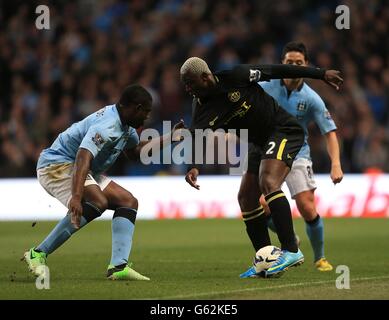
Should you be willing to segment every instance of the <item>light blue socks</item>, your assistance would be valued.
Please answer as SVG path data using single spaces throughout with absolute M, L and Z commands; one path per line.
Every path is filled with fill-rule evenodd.
M 71 237 L 72 234 L 79 230 L 74 227 L 71 223 L 71 217 L 69 213 L 62 219 L 58 223 L 50 233 L 44 240 L 44 241 L 35 248 L 35 250 L 43 252 L 47 254 L 51 254 L 53 252 Z M 100 210 L 91 203 L 87 202 L 83 202 L 83 215 L 80 221 L 80 229 L 88 223 L 102 214 Z
M 306 220 L 306 232 L 310 240 L 311 244 L 314 254 L 314 260 L 315 262 L 324 257 L 324 226 L 323 221 L 320 217 L 319 215 L 311 222 L 307 222 Z
M 116 209 L 112 220 L 112 254 L 111 258 L 110 265 L 117 266 L 127 264 L 128 260 L 131 250 L 132 244 L 132 240 L 135 228 L 135 223 L 137 211 L 132 208 L 121 207 L 121 208 Z

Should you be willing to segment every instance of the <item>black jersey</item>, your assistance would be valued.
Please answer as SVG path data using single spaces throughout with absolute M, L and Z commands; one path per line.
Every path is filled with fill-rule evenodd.
M 193 116 L 191 129 L 205 129 L 209 128 L 213 130 L 220 129 L 238 129 L 237 133 L 239 134 L 239 129 L 248 129 L 248 135 L 249 141 L 261 146 L 278 127 L 300 127 L 296 119 L 279 106 L 279 104 L 259 86 L 257 82 L 277 78 L 297 78 L 302 77 L 323 78 L 325 70 L 287 65 L 268 65 L 264 66 L 240 65 L 231 70 L 214 73 L 216 84 L 216 88 L 212 95 L 204 99 L 193 98 Z

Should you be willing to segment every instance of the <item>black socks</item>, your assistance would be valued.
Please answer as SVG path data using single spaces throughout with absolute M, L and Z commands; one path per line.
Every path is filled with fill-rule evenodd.
M 265 196 L 266 201 L 272 213 L 272 219 L 276 228 L 278 237 L 281 244 L 281 249 L 290 251 L 291 252 L 297 252 L 298 248 L 295 240 L 295 236 L 293 228 L 293 224 L 290 207 L 289 203 L 283 192 L 279 190 Z
M 260 205 L 258 208 L 248 212 L 242 212 L 243 219 L 246 225 L 246 231 L 250 239 L 255 250 L 256 251 L 263 247 L 271 244 L 267 226 L 267 219 L 264 213 L 264 209 Z

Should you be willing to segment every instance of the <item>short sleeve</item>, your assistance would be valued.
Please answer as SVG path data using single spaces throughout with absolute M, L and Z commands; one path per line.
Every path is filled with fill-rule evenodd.
M 336 130 L 337 128 L 332 118 L 330 113 L 327 109 L 322 99 L 315 93 L 315 95 L 312 95 L 311 100 L 311 108 L 312 106 L 314 120 L 318 126 L 320 130 L 322 135 L 323 135 L 329 132 Z
M 86 149 L 92 153 L 93 157 L 97 157 L 96 156 L 101 150 L 108 141 L 109 137 L 104 129 L 100 127 L 95 126 L 91 126 L 93 127 L 90 127 L 82 141 L 80 145 L 80 148 L 82 148 Z

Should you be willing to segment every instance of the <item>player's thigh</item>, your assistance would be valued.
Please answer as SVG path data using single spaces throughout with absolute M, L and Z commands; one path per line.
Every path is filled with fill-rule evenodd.
M 274 159 L 263 159 L 261 162 L 259 172 L 259 186 L 264 195 L 280 190 L 283 182 L 290 171 L 290 168 L 286 164 L 286 163 L 280 160 Z
M 95 206 L 100 209 L 101 212 L 105 211 L 108 207 L 108 200 L 101 189 L 99 185 L 97 183 L 95 184 L 91 184 L 84 186 L 83 201 L 91 203 Z
M 258 200 L 261 194 L 258 181 L 259 166 L 262 156 L 261 148 L 253 144 L 250 144 L 247 155 L 245 161 L 246 172 L 242 175 L 241 183 L 238 195 L 238 200 L 242 211 L 249 211 L 254 209 L 258 207 Z
M 111 180 L 108 185 L 104 188 L 103 193 L 107 197 L 108 201 L 108 208 L 112 210 L 121 207 L 127 207 L 131 208 L 138 209 L 138 201 L 130 192 Z
M 244 160 L 244 168 L 245 172 L 248 172 L 254 174 L 258 177 L 260 162 L 262 158 L 262 151 L 261 147 L 250 142 L 247 154 Z
M 110 180 L 104 176 L 97 175 L 93 175 L 90 171 L 86 178 L 84 185 L 83 201 L 89 202 L 100 209 L 103 213 L 108 207 L 108 200 L 102 191 L 105 186 Z

